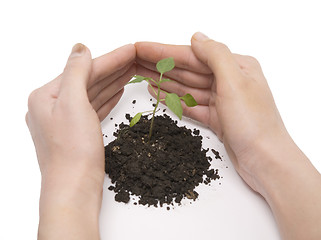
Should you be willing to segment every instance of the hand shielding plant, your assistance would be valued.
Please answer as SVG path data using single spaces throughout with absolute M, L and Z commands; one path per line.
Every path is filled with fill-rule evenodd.
M 130 127 L 134 126 L 140 119 L 143 114 L 152 112 L 152 116 L 150 128 L 149 133 L 149 140 L 151 139 L 154 121 L 156 111 L 160 102 L 164 101 L 170 110 L 180 119 L 182 118 L 183 110 L 181 100 L 183 100 L 188 107 L 193 107 L 197 105 L 197 103 L 193 96 L 189 93 L 181 97 L 174 93 L 169 93 L 161 89 L 161 83 L 173 81 L 163 77 L 164 73 L 171 71 L 175 66 L 174 58 L 170 58 L 166 58 L 161 60 L 157 62 L 156 67 L 160 75 L 159 80 L 155 80 L 149 77 L 139 76 L 141 75 L 135 75 L 129 84 L 134 83 L 139 83 L 143 81 L 146 81 L 156 96 L 157 101 L 153 110 L 146 111 L 137 113 L 132 119 L 130 123 Z M 150 83 L 153 82 L 157 87 L 157 93 Z M 160 99 L 160 94 L 161 92 L 165 94 L 165 99 Z

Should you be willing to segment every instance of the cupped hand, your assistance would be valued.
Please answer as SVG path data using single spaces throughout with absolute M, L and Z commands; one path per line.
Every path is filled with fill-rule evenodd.
M 165 91 L 178 93 L 179 97 L 189 93 L 194 96 L 199 105 L 192 108 L 187 107 L 182 103 L 185 115 L 201 122 L 213 130 L 224 144 L 229 155 L 236 169 L 245 181 L 255 190 L 260 192 L 261 190 L 256 181 L 256 174 L 266 170 L 266 162 L 256 160 L 263 145 L 272 142 L 282 142 L 288 135 L 275 104 L 271 93 L 258 61 L 252 57 L 234 54 L 223 44 L 210 39 L 198 32 L 192 37 L 191 46 L 179 46 L 145 42 L 135 44 L 137 51 L 137 72 L 142 75 L 159 78 L 154 66 L 156 62 L 163 58 L 174 57 L 177 68 L 167 73 L 167 77 L 175 81 L 161 84 Z
M 123 92 L 123 87 L 135 72 L 134 61 L 136 52 L 134 45 L 127 45 L 112 52 L 93 60 L 92 59 L 89 49 L 83 45 L 77 43 L 74 47 L 65 67 L 64 72 L 55 79 L 42 87 L 32 92 L 29 97 L 28 108 L 28 112 L 26 116 L 26 121 L 35 144 L 41 172 L 45 176 L 53 171 L 61 171 L 68 170 L 68 175 L 73 171 L 78 171 L 85 175 L 90 175 L 93 179 L 98 178 L 100 183 L 104 175 L 104 151 L 100 123 L 117 103 Z
M 45 188 L 56 186 L 62 189 L 68 185 L 77 185 L 81 183 L 83 192 L 87 190 L 91 192 L 97 192 L 101 195 L 104 173 L 104 148 L 100 123 L 117 103 L 123 92 L 123 87 L 135 72 L 134 60 L 136 53 L 134 45 L 126 45 L 112 52 L 93 60 L 89 49 L 81 44 L 76 44 L 70 55 L 63 73 L 54 80 L 30 93 L 28 104 L 28 112 L 26 116 L 26 121 L 34 142 L 42 177 L 42 183 Z
M 135 61 L 136 51 L 134 45 L 126 45 L 112 52 L 93 60 L 89 49 L 81 44 L 77 44 L 73 48 L 63 73 L 47 84 L 32 92 L 29 97 L 26 121 L 33 139 L 42 176 L 42 183 L 40 199 L 40 217 L 38 239 L 56 238 L 83 239 L 99 239 L 98 221 L 102 197 L 102 190 L 104 178 L 104 149 L 100 121 L 104 119 L 116 104 L 122 95 L 124 86 L 135 72 Z

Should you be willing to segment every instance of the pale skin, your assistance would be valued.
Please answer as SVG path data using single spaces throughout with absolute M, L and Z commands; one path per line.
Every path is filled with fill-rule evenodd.
M 165 75 L 176 82 L 163 83 L 162 88 L 167 91 L 174 92 L 181 96 L 190 92 L 200 104 L 195 108 L 184 108 L 184 114 L 207 125 L 222 141 L 238 173 L 251 188 L 262 195 L 270 206 L 277 222 L 283 239 L 321 239 L 321 175 L 295 144 L 286 130 L 258 61 L 252 57 L 234 54 L 224 45 L 208 38 L 199 32 L 192 36 L 191 46 L 180 46 L 143 42 L 125 46 L 92 61 L 89 50 L 83 45 L 76 45 L 68 61 L 64 72 L 54 80 L 30 94 L 26 120 L 35 144 L 42 177 L 40 208 L 39 239 L 99 239 L 98 217 L 101 205 L 104 174 L 104 153 L 100 122 L 105 118 L 121 97 L 123 87 L 135 73 L 156 78 L 155 62 L 166 57 L 175 57 L 176 68 Z M 82 138 L 82 145 L 78 146 L 74 139 Z
M 55 79 L 44 86 L 32 92 L 29 98 L 26 121 L 31 133 L 35 145 L 42 178 L 40 202 L 40 217 L 38 239 L 99 239 L 98 220 L 102 197 L 102 188 L 104 177 L 104 150 L 100 123 L 108 114 L 116 104 L 122 95 L 123 87 L 135 72 L 134 62 L 136 54 L 134 45 L 128 45 L 96 59 L 92 60 L 90 52 L 84 45 L 76 44 L 69 58 L 63 73 Z M 82 145 L 78 145 L 76 139 L 82 139 Z

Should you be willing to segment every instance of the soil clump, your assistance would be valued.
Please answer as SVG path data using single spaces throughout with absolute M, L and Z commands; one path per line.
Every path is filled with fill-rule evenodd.
M 117 138 L 105 147 L 105 170 L 111 179 L 112 185 L 108 189 L 116 193 L 115 197 L 115 201 L 127 203 L 130 201 L 130 196 L 135 195 L 139 198 L 138 204 L 153 206 L 176 203 L 180 204 L 182 199 L 186 198 L 195 200 L 198 196 L 195 187 L 202 183 L 208 184 L 213 180 L 220 178 L 217 169 L 210 169 L 212 158 L 206 154 L 208 150 L 202 148 L 202 136 L 199 135 L 199 130 L 194 129 L 193 131 L 185 127 L 177 127 L 177 121 L 172 120 L 167 114 L 155 117 L 152 137 L 149 142 L 148 138 L 150 123 L 146 116 L 142 117 L 140 121 L 132 127 L 123 123 L 119 124 L 119 129 L 113 134 Z M 212 150 L 217 159 L 220 153 Z M 130 121 L 131 117 L 126 113 L 126 118 Z

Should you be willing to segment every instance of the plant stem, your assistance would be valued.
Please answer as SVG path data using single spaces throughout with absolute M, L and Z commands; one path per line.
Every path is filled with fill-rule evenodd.
M 155 113 L 160 101 L 160 93 L 161 91 L 159 81 L 160 82 L 162 78 L 162 74 L 160 74 L 160 78 L 158 83 L 157 81 L 156 83 L 158 88 L 157 95 L 157 102 L 153 111 L 153 115 L 152 116 L 150 128 L 149 133 L 149 141 L 150 141 L 152 134 L 153 127 L 155 115 Z
M 148 84 L 153 91 L 156 96 L 157 94 L 153 87 L 149 81 L 148 82 L 147 80 Z M 157 84 L 155 80 L 154 82 Z

